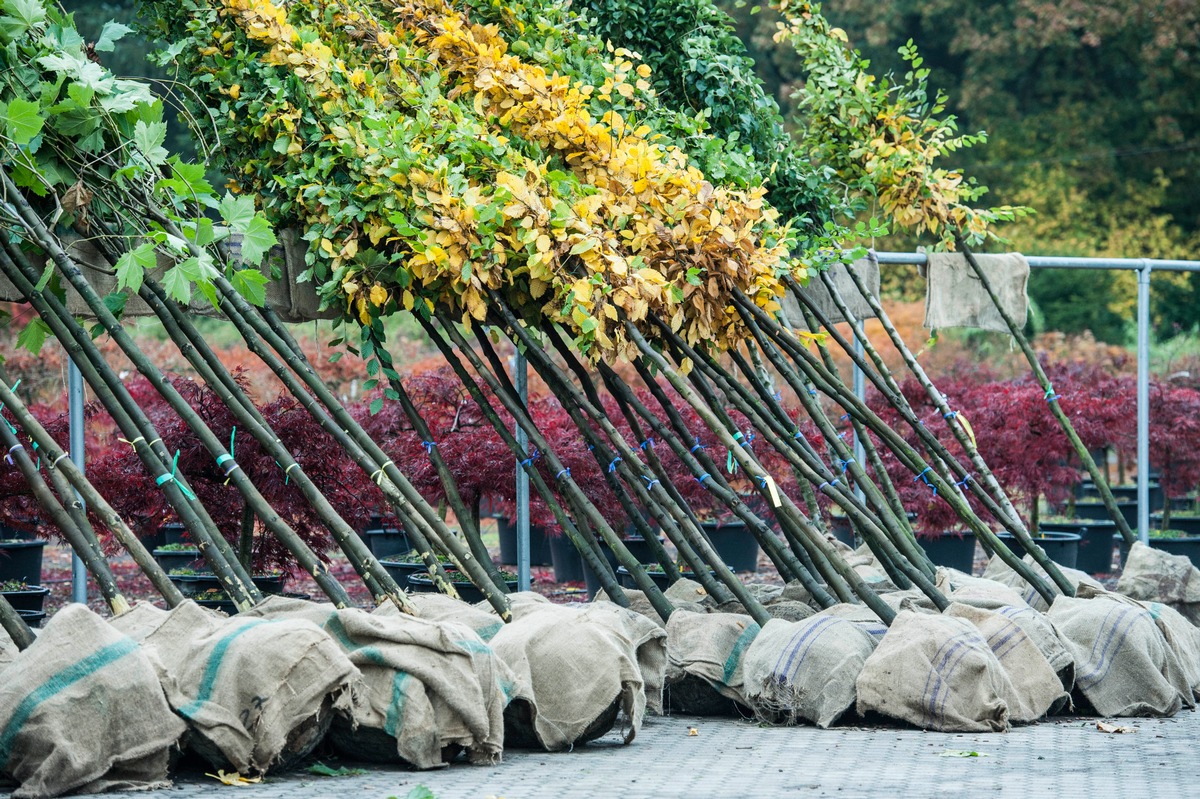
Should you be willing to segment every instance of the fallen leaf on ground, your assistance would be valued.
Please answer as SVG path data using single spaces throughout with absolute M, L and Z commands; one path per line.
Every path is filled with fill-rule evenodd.
M 355 776 L 366 774 L 365 770 L 345 767 L 334 768 L 319 762 L 308 767 L 307 771 L 312 774 L 320 776 L 332 777 Z
M 243 777 L 237 772 L 232 772 L 227 774 L 224 770 L 219 770 L 217 774 L 206 773 L 205 775 L 213 778 L 221 782 L 226 785 L 235 786 L 243 786 L 253 784 L 261 783 L 262 777 L 255 777 L 251 778 Z
M 975 758 L 984 757 L 988 757 L 989 755 L 975 751 L 965 750 L 945 750 L 938 755 L 942 757 Z
M 1095 726 L 1101 733 L 1118 734 L 1136 733 L 1136 728 L 1125 726 L 1119 726 L 1114 724 L 1110 724 L 1102 721 L 1098 721 Z
M 691 737 L 698 736 L 699 732 L 698 728 L 692 727 L 688 727 L 688 736 Z

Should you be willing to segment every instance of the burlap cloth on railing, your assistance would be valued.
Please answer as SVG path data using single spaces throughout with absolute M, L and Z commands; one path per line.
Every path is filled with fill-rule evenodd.
M 926 295 L 924 327 L 932 330 L 956 327 L 975 328 L 1004 333 L 1011 332 L 972 268 L 961 253 L 927 253 L 928 264 L 921 268 L 921 273 L 928 278 Z M 975 256 L 1001 304 L 1020 329 L 1025 325 L 1028 300 L 1027 290 L 1029 266 L 1024 256 L 1018 253 Z

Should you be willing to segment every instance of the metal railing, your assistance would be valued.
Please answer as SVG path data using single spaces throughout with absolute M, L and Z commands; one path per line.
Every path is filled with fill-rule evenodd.
M 1153 271 L 1200 272 L 1200 261 L 1182 260 L 1037 256 L 1025 256 L 1030 268 L 1047 268 L 1137 271 L 1137 303 L 1136 307 L 1137 337 L 1137 464 L 1138 537 L 1143 543 L 1147 543 L 1149 534 L 1149 417 L 1150 277 Z M 928 261 L 924 253 L 877 252 L 876 256 L 880 264 L 923 264 Z

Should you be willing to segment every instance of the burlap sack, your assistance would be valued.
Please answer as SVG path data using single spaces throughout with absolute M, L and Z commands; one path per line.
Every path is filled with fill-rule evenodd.
M 1036 643 L 1018 623 L 1000 613 L 959 603 L 951 603 L 943 615 L 968 621 L 978 629 L 1006 672 L 1012 693 L 1002 696 L 1008 706 L 1010 719 L 1014 723 L 1031 723 L 1069 703 L 1069 693 L 1065 691 L 1056 671 L 1040 650 Z
M 887 634 L 888 628 L 873 611 L 864 605 L 840 603 L 815 613 L 815 617 L 830 617 L 842 619 L 852 622 L 878 642 Z
M 644 593 L 636 589 L 623 589 L 629 602 L 629 609 L 649 619 L 665 631 L 666 622 L 662 620 Z M 703 613 L 709 611 L 709 606 L 696 601 L 685 601 L 676 599 L 672 603 L 677 610 Z M 593 604 L 607 603 L 613 604 L 604 591 L 600 590 L 593 599 Z M 688 580 L 694 586 L 699 587 L 699 585 Z M 685 582 L 685 580 L 679 580 L 676 584 Z M 705 599 L 708 593 L 704 592 Z
M 924 326 L 932 330 L 956 327 L 978 328 L 1003 333 L 1011 332 L 972 268 L 961 253 L 927 253 L 928 263 L 920 272 L 928 278 Z M 1027 287 L 1030 267 L 1024 256 L 1018 253 L 975 256 L 1000 303 L 1019 328 L 1024 327 L 1028 302 Z
M 827 269 L 839 293 L 851 312 L 858 321 L 875 317 L 874 313 L 848 273 L 848 268 L 853 270 L 866 284 L 873 295 L 878 297 L 880 286 L 879 263 L 872 256 L 855 261 L 849 267 L 840 263 L 832 265 Z M 801 293 L 815 305 L 834 324 L 846 321 L 820 276 L 812 275 L 808 285 L 801 289 Z M 788 321 L 793 327 L 808 329 L 799 299 L 789 292 L 780 301 Z
M 1017 591 L 1025 602 L 1035 609 L 1044 612 L 1048 611 L 1049 605 L 1037 590 L 998 557 L 992 556 L 982 577 L 1005 585 Z M 1085 572 L 1060 566 L 1060 571 L 1077 592 L 1080 586 L 1089 586 L 1093 588 L 1102 588 L 1101 584 Z M 1047 576 L 1045 570 L 1035 563 L 1031 555 L 1025 555 L 1024 562 L 1037 574 L 1041 576 L 1046 583 L 1056 595 L 1061 593 L 1054 582 Z
M 54 614 L 35 642 L 0 672 L 0 770 L 21 784 L 12 795 L 17 799 L 58 796 L 70 792 L 93 793 L 107 790 L 161 788 L 166 784 L 169 754 L 187 727 L 170 709 L 151 658 L 133 641 L 114 630 L 85 606 L 71 603 Z
M 936 572 L 935 585 L 947 598 L 953 601 L 986 609 L 998 610 L 1004 607 L 1027 607 L 1027 603 L 1015 589 L 998 581 L 972 576 L 957 570 L 939 567 Z
M 422 769 L 443 766 L 443 749 L 465 750 L 473 763 L 498 762 L 503 748 L 503 710 L 516 689 L 514 675 L 470 627 L 451 621 L 440 621 L 403 614 L 386 615 L 279 597 L 271 597 L 244 615 L 272 619 L 305 620 L 327 632 L 361 673 L 366 695 L 353 709 L 350 724 L 335 723 L 329 739 L 348 755 L 386 762 L 403 761 Z
M 156 630 L 169 618 L 169 612 L 146 601 L 137 601 L 131 609 L 108 621 L 117 631 L 139 643 Z
M 767 603 L 763 605 L 772 618 L 792 622 L 798 622 L 812 617 L 817 612 L 805 603 L 781 598 Z
M 686 713 L 695 712 L 706 715 L 716 710 L 723 712 L 731 708 L 727 702 L 714 701 L 695 689 L 691 680 L 678 691 L 674 690 L 690 676 L 697 679 L 721 696 L 742 705 L 748 705 L 743 688 L 743 664 L 745 654 L 761 627 L 747 615 L 728 613 L 705 614 L 676 610 L 667 622 L 667 678 L 671 709 Z
M 583 606 L 574 605 L 568 607 L 577 611 L 591 623 L 607 626 L 627 641 L 633 649 L 636 663 L 642 678 L 648 711 L 659 714 L 663 713 L 663 696 L 668 664 L 667 644 L 668 638 L 662 627 L 640 613 L 609 603 L 593 603 Z
M 173 709 L 186 720 L 192 733 L 189 746 L 217 768 L 236 771 L 244 775 L 285 768 L 306 755 L 322 740 L 335 712 L 350 711 L 353 686 L 361 679 L 358 671 L 334 641 L 316 625 L 304 620 L 254 618 L 244 614 L 224 619 L 185 600 L 142 642 L 142 646 L 156 656 L 160 666 L 160 679 Z
M 1076 598 L 1089 599 L 1100 597 L 1142 608 L 1148 612 L 1166 641 L 1167 646 L 1175 653 L 1183 673 L 1183 679 L 1192 689 L 1194 698 L 1200 698 L 1200 630 L 1179 612 L 1170 606 L 1157 602 L 1140 601 L 1126 595 L 1083 586 Z
M 1135 599 L 1161 603 L 1172 607 L 1194 624 L 1200 624 L 1200 572 L 1187 556 L 1178 556 L 1135 542 L 1131 548 L 1117 586 L 1117 591 Z
M 0 668 L 6 665 L 16 658 L 19 651 L 17 647 L 3 629 L 0 629 Z
M 759 719 L 771 723 L 794 724 L 802 720 L 827 729 L 853 705 L 856 697 L 856 682 L 865 662 L 875 648 L 877 642 L 856 623 L 829 616 L 817 616 L 795 624 L 772 619 L 767 623 L 751 645 L 745 657 L 745 691 L 750 704 Z
M 1010 713 L 1006 698 L 1015 692 L 1005 671 L 979 630 L 968 621 L 943 615 L 929 615 L 902 610 L 895 618 L 879 645 L 866 661 L 856 683 L 858 713 L 875 712 L 925 729 L 950 732 L 994 732 L 1008 730 Z
M 1072 691 L 1075 679 L 1075 658 L 1063 643 L 1053 625 L 1045 615 L 1023 604 L 1019 606 L 1009 606 L 1000 608 L 995 611 L 1020 626 L 1035 644 L 1057 674 L 1065 690 Z
M 609 613 L 602 609 L 599 616 L 587 607 L 548 605 L 536 612 L 527 613 L 504 627 L 492 638 L 492 647 L 516 675 L 520 696 L 531 696 L 531 700 L 515 699 L 505 712 L 506 740 L 516 746 L 536 746 L 552 751 L 566 749 L 605 734 L 615 725 L 619 714 L 624 713 L 629 725 L 624 741 L 632 741 L 640 727 L 647 704 L 645 685 L 633 637 L 618 630 Z M 665 649 L 665 632 L 650 638 Z
M 936 606 L 923 592 L 916 588 L 905 590 L 894 590 L 880 593 L 880 599 L 897 612 L 903 609 L 926 613 L 938 613 Z
M 1138 605 L 1124 603 L 1108 597 L 1074 598 L 1058 596 L 1048 615 L 1076 662 L 1076 689 L 1101 716 L 1171 716 L 1184 706 L 1193 706 L 1193 692 L 1183 665 L 1175 651 L 1169 646 L 1150 611 Z
M 760 602 L 772 618 L 779 618 L 790 621 L 800 621 L 813 615 L 816 611 L 806 603 L 784 596 L 785 586 L 756 583 L 745 586 L 749 593 Z M 727 613 L 748 615 L 747 608 L 736 598 L 720 604 L 715 604 L 709 596 L 701 604 L 710 612 Z M 688 608 L 687 604 L 677 604 L 677 607 Z
M 414 592 L 408 595 L 408 599 L 417 610 L 417 615 L 421 618 L 429 620 L 454 622 L 469 627 L 485 642 L 490 640 L 504 625 L 491 610 L 475 606 L 439 593 Z M 392 602 L 386 602 L 375 609 L 372 615 L 394 616 L 407 615 L 400 612 Z

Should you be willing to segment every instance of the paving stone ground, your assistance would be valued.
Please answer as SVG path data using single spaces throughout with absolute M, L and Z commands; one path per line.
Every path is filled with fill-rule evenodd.
M 999 797 L 1074 799 L 1187 799 L 1200 796 L 1200 715 L 1186 711 L 1171 719 L 1120 719 L 1111 722 L 1135 731 L 1127 734 L 1107 734 L 1097 730 L 1096 719 L 1062 718 L 1000 734 L 946 734 L 887 727 L 819 729 L 809 727 L 765 728 L 749 721 L 678 716 L 649 718 L 634 743 L 623 747 L 616 733 L 568 753 L 507 751 L 501 764 L 481 767 L 459 762 L 441 771 L 418 772 L 366 766 L 366 774 L 325 779 L 302 771 L 270 778 L 255 787 L 225 787 L 199 773 L 184 774 L 171 788 L 149 793 L 106 794 L 113 799 L 197 799 L 219 795 L 241 799 L 368 799 L 405 798 L 418 784 L 428 787 L 437 799 L 609 799 L 738 799 L 756 797 L 870 797 L 876 799 Z M 951 757 L 944 753 L 974 751 L 980 757 Z

